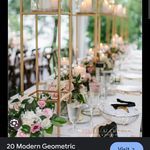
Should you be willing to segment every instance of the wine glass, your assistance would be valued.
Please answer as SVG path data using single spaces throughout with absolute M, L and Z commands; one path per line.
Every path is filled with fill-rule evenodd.
M 78 120 L 80 113 L 80 109 L 81 111 L 79 103 L 75 102 L 71 102 L 73 103 L 68 103 L 67 106 L 69 120 L 73 125 L 73 132 L 75 132 L 76 127 L 76 123 Z
M 97 109 L 97 107 L 99 103 L 100 88 L 100 84 L 95 82 L 93 82 L 89 84 L 90 88 L 90 91 L 88 93 L 87 101 L 89 108 L 90 106 L 91 120 L 91 124 L 93 128 L 93 112 L 96 107 Z

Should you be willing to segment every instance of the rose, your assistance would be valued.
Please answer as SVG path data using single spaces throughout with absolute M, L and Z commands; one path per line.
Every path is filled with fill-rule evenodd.
M 84 82 L 85 81 L 89 80 L 90 81 L 91 80 L 91 76 L 90 73 L 86 73 L 83 77 Z
M 37 123 L 31 126 L 31 131 L 32 133 L 36 133 L 36 132 L 40 131 L 41 127 L 41 124 Z
M 38 115 L 36 114 L 32 111 L 26 111 L 24 114 L 23 113 L 21 117 L 23 124 L 26 124 L 30 126 L 35 122 L 37 122 L 41 121 Z
M 87 72 L 91 74 L 95 71 L 95 68 L 92 66 L 88 66 L 87 68 Z
M 15 111 L 19 111 L 20 107 L 21 107 L 21 103 L 20 102 L 17 102 L 13 103 L 9 103 L 9 109 L 15 109 Z
M 30 134 L 26 134 L 22 131 L 20 130 L 22 129 L 19 129 L 16 135 L 16 137 L 30 137 Z
M 49 118 L 45 118 L 41 123 L 41 127 L 46 129 L 50 127 L 51 126 L 51 122 Z
M 46 102 L 44 100 L 40 100 L 38 101 L 38 105 L 40 108 L 44 108 L 46 106 Z
M 49 117 L 47 118 L 51 118 L 53 115 L 53 113 L 51 109 L 47 108 L 44 108 L 46 109 L 42 109 L 44 110 L 42 111 L 44 116 Z
M 37 106 L 36 111 L 37 116 L 42 116 L 43 115 L 42 110 L 38 107 Z

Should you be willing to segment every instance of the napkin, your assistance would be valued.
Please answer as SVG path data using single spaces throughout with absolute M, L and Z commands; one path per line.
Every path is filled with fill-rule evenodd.
M 119 107 L 135 107 L 136 106 L 134 102 L 126 101 L 119 99 L 117 99 L 117 102 L 120 102 L 121 104 L 116 103 L 118 104 L 111 104 L 111 106 L 115 109 L 117 109 Z

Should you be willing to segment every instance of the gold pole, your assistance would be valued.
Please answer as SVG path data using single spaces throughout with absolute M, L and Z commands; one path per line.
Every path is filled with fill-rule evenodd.
M 60 99 L 61 95 L 60 80 L 60 69 L 61 61 L 60 63 L 61 54 L 60 56 L 61 44 L 61 0 L 59 0 L 58 3 L 58 77 L 57 81 L 58 87 L 58 95 L 57 110 L 57 114 L 60 115 Z
M 24 46 L 23 41 L 23 0 L 20 0 L 20 55 L 21 53 L 20 58 L 20 74 L 21 88 L 21 94 L 23 97 L 24 93 L 24 60 L 23 49 L 24 51 L 23 44 Z
M 126 33 L 127 32 L 126 39 L 128 42 L 129 36 L 129 29 L 128 31 L 129 27 L 129 23 L 127 23 Z M 129 19 L 127 17 L 127 22 L 129 22 Z
M 123 21 L 123 25 L 124 23 L 123 28 L 123 38 L 125 41 L 125 33 L 126 23 L 126 19 L 124 17 Z
M 99 25 L 98 20 L 98 14 L 97 10 L 98 12 L 97 8 L 98 6 L 96 6 L 96 15 L 94 17 L 94 60 L 96 63 L 97 52 L 97 48 L 98 44 L 97 46 L 98 41 L 97 41 L 99 37 L 98 33 L 100 29 L 99 30 L 98 23 Z M 98 0 L 96 1 L 97 5 L 98 5 Z
M 120 33 L 122 34 L 120 34 L 123 39 L 123 28 L 124 26 L 123 21 L 123 17 L 121 17 L 121 22 Z
M 78 45 L 78 14 L 76 17 L 76 54 L 75 52 L 76 56 L 76 64 L 78 64 L 78 50 L 79 52 Z
M 97 32 L 98 36 L 98 41 L 97 39 L 98 49 L 100 47 L 101 39 L 101 10 L 100 9 L 102 5 L 104 0 L 97 0 L 97 12 L 96 10 L 98 17 L 97 16 L 98 20 L 97 18 L 98 26 L 97 25 L 98 30 L 98 34 Z
M 72 79 L 72 0 L 69 0 L 70 13 L 69 18 L 69 92 L 71 92 L 71 85 L 72 81 L 71 83 Z M 69 96 L 69 101 L 71 101 L 71 96 Z
M 108 44 L 110 41 L 110 17 L 108 16 L 106 16 L 106 40 Z
M 114 34 L 117 34 L 117 22 L 116 24 L 117 20 L 117 16 L 115 14 L 114 19 Z
M 112 25 L 112 37 L 116 32 L 116 28 L 115 30 L 116 22 L 116 15 L 114 14 L 115 12 L 115 5 L 113 5 L 113 12 Z
M 100 4 L 99 1 L 100 0 L 97 0 L 97 5 L 96 6 L 98 7 L 96 7 L 97 21 L 97 34 L 96 32 L 97 36 L 96 34 L 97 38 L 97 42 L 96 40 L 97 44 L 96 47 L 98 47 L 100 42 L 101 38 L 100 32 L 101 28 L 100 16 L 99 11 L 98 9 Z
M 38 91 L 39 87 L 39 83 L 38 85 L 39 81 L 39 74 L 38 61 L 38 15 L 35 15 L 35 37 L 36 51 L 36 91 Z M 38 94 L 37 92 L 37 96 L 38 98 Z

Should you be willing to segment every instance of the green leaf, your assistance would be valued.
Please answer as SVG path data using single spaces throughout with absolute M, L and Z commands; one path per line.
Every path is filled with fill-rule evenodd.
M 30 126 L 26 125 L 22 125 L 22 126 L 21 130 L 25 133 L 30 133 L 30 128 L 31 130 Z
M 46 133 L 51 134 L 52 134 L 53 130 L 53 125 L 52 125 L 47 129 L 45 129 Z
M 44 120 L 46 117 L 47 116 L 40 116 L 41 120 Z
M 28 99 L 24 99 L 22 102 L 22 104 L 27 104 L 30 99 L 29 97 Z
M 66 119 L 63 118 L 58 116 L 54 116 L 56 117 L 53 117 L 51 121 L 53 125 L 57 126 L 61 126 L 67 122 Z
M 46 108 L 55 109 L 55 104 L 49 101 L 46 103 L 46 107 L 45 105 Z
M 30 104 L 32 105 L 32 110 L 35 110 L 37 107 L 37 101 L 36 100 L 32 100 L 34 101 Z
M 17 97 L 16 99 L 14 99 L 11 103 L 19 102 L 20 101 Z
M 41 132 L 39 131 L 35 133 L 31 133 L 31 137 L 39 137 L 41 134 Z

